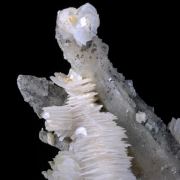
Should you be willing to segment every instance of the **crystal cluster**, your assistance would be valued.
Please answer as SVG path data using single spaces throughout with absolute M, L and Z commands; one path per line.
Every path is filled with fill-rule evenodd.
M 50 180 L 68 179 L 91 179 L 95 180 L 104 179 L 135 179 L 134 174 L 138 180 L 147 180 L 156 179 L 160 180 L 169 179 L 180 179 L 180 123 L 180 119 L 172 119 L 168 129 L 161 119 L 154 113 L 154 109 L 148 106 L 138 95 L 134 89 L 132 81 L 128 80 L 114 68 L 108 58 L 108 46 L 96 35 L 99 24 L 99 17 L 94 7 L 88 3 L 78 8 L 69 8 L 58 12 L 56 31 L 56 38 L 59 45 L 63 52 L 64 57 L 71 65 L 71 69 L 68 75 L 57 72 L 50 82 L 44 78 L 37 78 L 33 76 L 28 76 L 20 75 L 17 80 L 18 86 L 23 96 L 25 101 L 29 103 L 40 118 L 44 117 L 46 130 L 41 130 L 39 136 L 42 141 L 51 145 L 61 150 L 51 163 L 51 170 L 43 172 L 44 176 Z M 133 157 L 131 170 L 130 171 L 131 159 L 128 155 Z M 125 142 L 126 134 L 128 143 Z M 127 154 L 127 145 L 132 144 L 128 148 Z
M 45 126 L 48 131 L 52 131 L 59 137 L 59 141 L 63 141 L 64 138 L 70 138 L 72 142 L 70 144 L 69 150 L 59 153 L 51 164 L 52 169 L 42 173 L 50 180 L 69 179 L 67 178 L 81 180 L 85 179 L 94 180 L 116 180 L 120 179 L 133 180 L 135 178 L 130 169 L 131 163 L 131 158 L 127 154 L 127 147 L 129 146 L 124 140 L 126 137 L 124 128 L 119 127 L 113 120 L 117 118 L 112 114 L 108 112 L 101 112 L 102 106 L 96 103 L 97 98 L 97 94 L 95 91 L 95 84 L 91 83 L 91 79 L 83 78 L 77 73 L 72 70 L 71 69 L 68 76 L 61 73 L 55 73 L 55 77 L 51 77 L 52 81 L 59 86 L 64 88 L 68 94 L 68 98 L 64 106 L 58 106 L 44 107 L 42 117 L 47 120 Z

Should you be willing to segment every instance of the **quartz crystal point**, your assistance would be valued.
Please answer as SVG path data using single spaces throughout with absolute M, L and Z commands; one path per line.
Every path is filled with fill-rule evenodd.
M 153 110 L 145 104 L 143 100 L 138 95 L 133 88 L 132 81 L 126 81 L 122 74 L 119 74 L 113 67 L 108 58 L 108 46 L 101 41 L 96 35 L 99 24 L 99 18 L 94 7 L 88 3 L 78 9 L 70 8 L 58 12 L 56 31 L 56 38 L 60 47 L 63 51 L 64 57 L 71 65 L 72 72 L 71 75 L 78 80 L 83 79 L 89 79 L 91 83 L 96 85 L 95 90 L 97 93 L 98 100 L 103 106 L 104 110 L 114 114 L 118 119 L 115 120 L 118 125 L 126 129 L 126 133 L 128 137 L 128 141 L 131 145 L 128 152 L 133 157 L 133 162 L 132 169 L 137 179 L 144 180 L 171 180 L 180 180 L 180 146 L 178 142 L 179 136 L 178 137 L 179 120 L 173 120 L 169 126 L 170 132 L 160 118 L 155 115 Z M 76 128 L 72 126 L 72 122 L 64 122 L 69 124 L 67 130 L 59 131 L 56 124 L 60 123 L 53 120 L 54 126 L 48 120 L 51 116 L 51 111 L 58 106 L 66 104 L 66 94 L 63 89 L 54 85 L 50 82 L 44 79 L 21 75 L 18 79 L 18 86 L 25 100 L 31 104 L 38 115 L 46 119 L 46 127 L 50 130 L 54 130 L 54 140 L 46 131 L 41 131 L 40 136 L 42 140 L 63 150 L 64 154 L 60 152 L 55 159 L 55 163 L 51 163 L 52 170 L 43 173 L 47 178 L 58 177 L 56 172 L 64 168 L 63 164 L 71 163 L 69 169 L 77 170 L 72 172 L 74 179 L 81 179 L 80 176 L 81 167 L 78 159 L 82 153 L 81 151 L 75 153 L 77 157 L 69 150 L 75 151 L 82 146 L 77 146 L 70 142 L 68 146 L 61 145 L 64 143 L 67 144 L 65 136 L 71 136 L 72 141 L 84 140 L 88 135 L 88 128 L 82 124 Z M 72 93 L 71 90 L 56 78 L 51 78 L 54 82 L 67 90 L 67 93 Z M 72 177 L 71 174 L 66 174 L 66 168 L 62 177 L 66 179 Z M 90 142 L 86 148 L 89 153 L 91 143 Z M 43 86 L 42 93 L 37 87 Z M 122 176 L 114 179 L 127 179 Z M 77 77 L 73 75 L 73 72 L 79 73 Z M 79 102 L 69 99 L 77 105 Z M 119 142 L 120 138 L 115 138 L 115 142 Z M 50 111 L 46 106 L 53 106 Z M 43 114 L 40 109 L 45 106 Z M 92 167 L 97 167 L 97 164 L 93 164 L 92 162 Z M 130 178 L 134 178 L 130 171 Z M 51 137 L 53 139 L 47 140 L 47 137 Z M 125 162 L 125 167 L 130 167 Z M 117 169 L 118 174 L 122 169 Z M 69 114 L 63 114 L 68 118 Z M 113 143 L 111 148 L 117 145 Z M 63 128 L 66 124 L 61 124 Z M 85 91 L 82 87 L 81 91 Z M 51 90 L 55 90 L 53 94 Z M 108 167 L 104 166 L 105 170 Z M 28 79 L 34 79 L 31 81 Z M 27 82 L 31 82 L 29 85 Z

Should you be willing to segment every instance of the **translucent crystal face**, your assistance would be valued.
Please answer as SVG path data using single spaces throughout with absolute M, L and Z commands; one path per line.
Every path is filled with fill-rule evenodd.
M 96 36 L 97 32 L 97 28 L 99 27 L 100 22 L 99 17 L 96 10 L 93 6 L 88 3 L 85 4 L 77 9 L 73 8 L 68 8 L 58 12 L 57 23 L 57 30 L 59 30 L 63 36 L 63 37 L 68 39 L 69 38 L 73 37 L 77 43 L 77 44 L 81 46 L 86 44 L 88 41 L 92 40 L 93 37 Z

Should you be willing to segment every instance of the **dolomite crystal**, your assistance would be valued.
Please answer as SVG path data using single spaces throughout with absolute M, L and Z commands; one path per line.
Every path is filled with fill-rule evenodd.
M 131 145 L 129 153 L 134 157 L 132 169 L 138 179 L 142 179 L 146 180 L 157 179 L 162 180 L 167 179 L 180 179 L 180 146 L 177 140 L 172 136 L 163 123 L 162 120 L 155 115 L 151 108 L 146 105 L 140 98 L 135 91 L 130 81 L 126 81 L 122 74 L 119 74 L 112 66 L 107 57 L 108 51 L 108 46 L 101 41 L 98 37 L 94 35 L 89 39 L 84 41 L 85 46 L 75 38 L 74 35 L 69 36 L 65 36 L 63 31 L 61 31 L 61 25 L 59 19 L 57 19 L 56 36 L 59 45 L 63 51 L 65 60 L 66 58 L 70 64 L 73 71 L 78 72 L 81 77 L 91 79 L 92 83 L 96 84 L 96 89 L 100 102 L 104 105 L 105 109 L 118 117 L 116 121 L 118 124 L 127 130 L 128 141 Z M 27 87 L 23 86 L 22 82 L 26 81 L 27 77 L 31 79 L 31 76 L 21 76 L 18 79 L 18 85 L 26 101 L 31 102 L 31 104 L 35 110 L 42 106 L 45 101 L 44 96 L 49 97 L 48 93 L 50 89 L 46 89 L 42 92 L 33 87 L 33 83 L 39 86 L 41 79 L 34 78 L 31 85 L 32 91 L 36 91 L 35 95 L 26 92 L 31 92 L 31 88 L 27 91 Z M 136 121 L 137 113 L 142 112 L 146 120 L 141 123 Z M 54 145 L 55 146 L 63 149 L 63 146 L 55 144 L 60 144 L 64 142 L 62 138 L 61 142 L 55 140 Z M 31 98 L 29 97 L 39 98 L 39 103 L 32 104 Z M 45 87 L 49 84 L 54 88 L 58 88 L 50 83 L 50 82 L 44 79 L 45 84 L 41 85 Z M 47 105 L 52 106 L 57 105 L 52 101 L 46 100 Z M 54 94 L 61 99 L 56 101 L 62 101 L 61 106 L 65 99 L 58 95 L 58 91 Z M 47 137 L 44 131 L 43 138 Z M 59 88 L 59 92 L 63 92 L 63 90 Z M 54 138 L 58 138 L 57 133 Z M 72 157 L 71 161 L 75 162 Z M 39 111 L 35 111 L 40 115 Z M 47 113 L 45 117 L 48 117 Z M 142 121 L 141 116 L 139 116 Z

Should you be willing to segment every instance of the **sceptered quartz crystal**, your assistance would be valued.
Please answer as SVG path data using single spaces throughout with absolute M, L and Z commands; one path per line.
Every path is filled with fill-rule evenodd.
M 65 39 L 66 39 L 72 36 L 78 45 L 83 46 L 81 45 L 86 45 L 86 43 L 92 39 L 97 33 L 97 27 L 98 29 L 100 23 L 99 18 L 99 17 L 96 10 L 93 6 L 88 3 L 82 6 L 77 9 L 73 8 L 68 8 L 61 11 L 58 11 L 57 23 L 57 27 L 62 34 Z

